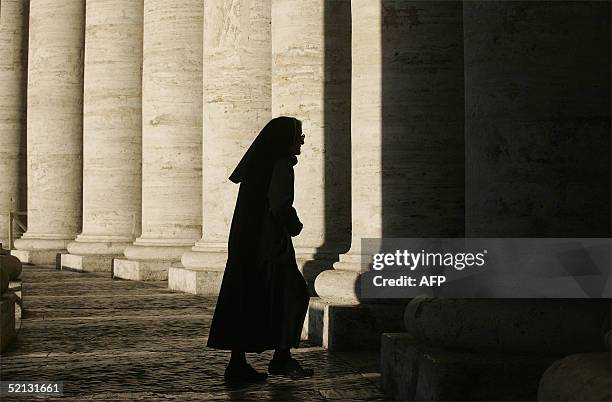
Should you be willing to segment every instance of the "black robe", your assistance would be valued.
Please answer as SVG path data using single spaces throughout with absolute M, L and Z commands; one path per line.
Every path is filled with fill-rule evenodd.
M 309 299 L 307 285 L 297 266 L 291 237 L 300 233 L 302 225 L 293 206 L 294 173 L 293 168 L 298 159 L 292 155 L 278 158 L 266 168 L 261 168 L 241 181 L 231 226 L 228 245 L 228 257 L 218 299 L 210 330 L 207 346 L 212 348 L 250 352 L 261 352 L 265 350 L 294 347 L 298 346 Z

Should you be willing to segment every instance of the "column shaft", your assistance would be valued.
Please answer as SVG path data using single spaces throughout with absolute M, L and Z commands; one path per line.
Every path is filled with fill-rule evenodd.
M 274 0 L 272 10 L 272 116 L 288 115 L 302 120 L 306 139 L 295 169 L 295 206 L 304 225 L 302 233 L 294 239 L 298 264 L 309 283 L 322 269 L 329 269 L 340 253 L 347 250 L 349 245 L 350 213 L 350 4 L 348 0 L 333 1 L 315 0 L 296 1 L 286 0 Z
M 123 253 L 125 247 L 134 241 L 140 230 L 141 180 L 141 90 L 143 1 L 101 0 L 88 0 L 86 8 L 85 63 L 84 80 L 83 175 L 83 230 L 76 240 L 68 245 L 68 251 L 75 256 L 62 256 L 62 265 L 89 270 L 110 270 L 110 259 Z
M 464 8 L 465 31 L 466 123 L 466 216 L 467 234 L 473 237 L 610 237 L 611 204 L 610 97 L 610 4 L 606 2 L 483 2 L 467 1 Z
M 463 6 L 465 69 L 466 234 L 470 237 L 610 237 L 610 2 L 464 1 Z M 563 372 L 556 363 L 547 370 L 556 355 L 581 357 L 580 353 L 603 351 L 605 334 L 610 328 L 610 299 L 477 299 L 413 298 L 405 310 L 406 337 L 385 334 L 381 353 L 382 389 L 394 399 L 566 400 L 591 400 L 585 396 L 538 393 L 538 382 L 532 379 L 540 379 L 540 392 L 548 386 L 548 374 Z M 574 374 L 553 385 L 558 389 L 597 389 L 597 375 L 587 380 Z M 465 371 L 474 370 L 482 374 L 477 385 L 466 379 Z M 425 369 L 420 363 L 424 358 L 436 363 Z M 594 372 L 587 366 L 580 368 L 581 374 Z M 562 288 L 551 281 L 550 288 Z M 455 369 L 457 360 L 461 362 L 461 369 Z M 419 376 L 410 375 L 417 369 Z
M 340 262 L 334 265 L 336 269 L 359 270 L 361 241 L 362 237 L 378 238 L 383 236 L 383 217 L 382 148 L 383 95 L 382 88 L 383 57 L 382 38 L 382 5 L 370 2 L 352 1 L 352 29 L 351 132 L 351 216 L 352 220 L 351 249 L 340 257 Z
M 361 238 L 462 236 L 464 231 L 463 61 L 461 2 L 444 2 L 389 0 L 380 1 L 352 0 L 351 174 L 352 216 L 352 242 L 350 251 L 342 256 L 332 270 L 326 270 L 317 276 L 314 287 L 320 299 L 312 299 L 309 311 L 308 337 L 332 350 L 379 348 L 382 333 L 403 331 L 402 319 L 405 301 L 392 299 L 385 303 L 362 300 L 360 294 Z
M 2 2 L 0 18 L 0 94 L 0 144 L 0 193 L 0 242 L 4 248 L 8 248 L 8 213 L 26 210 L 26 165 L 25 161 L 26 139 L 26 109 L 27 39 L 28 13 L 27 4 L 21 0 L 7 0 Z M 21 231 L 15 230 L 12 235 L 17 235 Z
M 142 234 L 132 245 L 126 248 L 125 255 L 133 264 L 122 262 L 115 266 L 115 274 L 130 279 L 164 279 L 167 275 L 167 269 L 171 262 L 178 262 L 182 254 L 191 248 L 201 236 L 202 190 L 201 160 L 202 144 L 202 31 L 203 2 L 199 0 L 181 0 L 170 2 L 163 0 L 144 0 L 142 123 Z M 153 263 L 138 263 L 146 260 Z
M 172 268 L 169 274 L 169 286 L 174 289 L 197 293 L 217 293 L 227 258 L 227 241 L 238 189 L 228 178 L 245 151 L 257 134 L 271 118 L 271 52 L 270 29 L 270 0 L 241 0 L 233 2 L 216 0 L 204 2 L 203 71 L 203 128 L 202 132 L 203 150 L 203 196 L 202 211 L 203 237 L 193 248 L 182 256 L 182 264 L 188 269 Z
M 53 263 L 57 252 L 64 250 L 68 242 L 75 238 L 81 227 L 82 171 L 82 108 L 84 23 L 85 11 L 84 2 L 79 0 L 31 0 L 30 7 L 27 110 L 28 208 L 28 230 L 15 244 L 18 249 L 16 255 L 24 261 L 38 263 Z
M 388 0 L 381 2 L 352 0 L 352 83 L 351 103 L 352 211 L 352 242 L 350 251 L 341 257 L 334 270 L 323 272 L 316 280 L 316 290 L 319 296 L 338 298 L 355 301 L 359 299 L 359 278 L 362 238 L 445 236 L 462 236 L 464 232 L 464 208 L 463 71 L 461 2 L 440 2 Z

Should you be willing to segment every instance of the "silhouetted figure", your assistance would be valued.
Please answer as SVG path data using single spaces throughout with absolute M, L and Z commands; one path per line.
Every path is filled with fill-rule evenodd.
M 304 139 L 300 120 L 288 117 L 278 117 L 270 121 L 261 131 L 230 176 L 231 181 L 240 185 L 229 236 L 227 262 L 207 344 L 208 347 L 233 351 L 224 377 L 231 381 L 256 381 L 265 379 L 268 374 L 256 372 L 246 361 L 245 352 L 259 352 L 275 349 L 275 354 L 268 367 L 269 373 L 299 377 L 312 375 L 312 370 L 303 369 L 297 361 L 291 357 L 290 348 L 298 346 L 309 299 L 307 285 L 297 266 L 291 237 L 300 234 L 302 225 L 293 206 L 294 192 L 294 167 Z

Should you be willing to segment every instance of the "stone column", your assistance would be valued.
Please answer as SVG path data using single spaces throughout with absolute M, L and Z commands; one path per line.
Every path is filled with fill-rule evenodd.
M 610 2 L 464 1 L 463 6 L 465 71 L 466 235 L 470 237 L 610 237 Z M 432 400 L 478 399 L 483 400 L 537 400 L 538 380 L 545 385 L 550 377 L 543 375 L 553 361 L 566 355 L 606 351 L 605 335 L 610 329 L 611 304 L 609 299 L 460 299 L 414 298 L 405 311 L 406 334 L 384 334 L 381 355 L 382 388 L 393 399 Z M 561 393 L 583 387 L 588 380 L 590 389 L 599 385 L 595 378 L 578 378 L 575 372 L 554 385 Z M 590 398 L 548 393 L 544 385 L 544 400 L 586 400 Z M 599 362 L 589 361 L 579 371 L 591 375 Z M 475 373 L 482 381 L 475 382 L 465 373 Z
M 84 28 L 85 8 L 83 0 L 32 0 L 30 6 L 27 111 L 28 230 L 15 244 L 17 250 L 12 252 L 23 262 L 43 264 L 55 263 L 55 254 L 66 250 L 66 245 L 75 238 L 81 227 L 82 171 L 82 112 Z
M 170 268 L 168 280 L 171 289 L 201 294 L 217 294 L 227 257 L 227 245 L 229 230 L 239 186 L 227 179 L 256 135 L 271 118 L 271 75 L 270 0 L 241 0 L 233 2 L 215 0 L 204 2 L 203 73 L 203 129 L 202 133 L 203 149 L 203 236 L 191 250 L 182 255 L 182 267 Z
M 182 254 L 190 249 L 201 236 L 202 188 L 201 162 L 202 114 L 202 28 L 203 2 L 199 0 L 181 0 L 170 2 L 163 0 L 144 0 L 142 121 L 142 235 L 123 252 L 128 259 L 114 260 L 114 276 L 135 280 L 166 279 L 169 265 L 179 261 Z
M 361 251 L 361 237 L 379 238 L 383 236 L 382 225 L 382 111 L 382 88 L 383 50 L 381 45 L 382 35 L 382 5 L 377 2 L 358 1 L 352 0 L 352 36 L 351 47 L 352 51 L 351 108 L 351 244 L 349 252 L 341 255 L 333 270 L 324 271 L 316 278 L 315 289 L 320 297 L 337 299 L 354 302 L 358 301 L 358 290 L 356 286 L 359 278 Z
M 309 318 L 317 323 L 310 326 L 309 336 L 331 349 L 346 348 L 376 348 L 380 345 L 380 333 L 403 329 L 401 320 L 405 302 L 383 304 L 360 300 L 361 238 L 463 236 L 464 222 L 463 72 L 461 3 L 394 0 L 377 1 L 352 0 L 351 175 L 352 248 L 329 270 L 324 271 L 316 278 L 315 289 L 320 299 L 311 302 Z
M 140 230 L 141 177 L 141 106 L 142 30 L 143 0 L 88 0 L 86 4 L 83 145 L 83 230 L 76 240 L 68 245 L 69 254 L 62 254 L 62 266 L 84 271 L 111 271 L 111 258 L 120 256 L 126 247 L 134 241 Z
M 27 3 L 21 0 L 4 0 L 1 5 L 0 22 L 0 94 L 0 145 L 0 221 L 0 242 L 4 248 L 8 248 L 8 212 L 26 210 L 26 192 L 27 188 L 25 162 L 26 138 L 26 94 L 28 10 Z M 15 229 L 14 235 L 20 233 Z
M 610 237 L 611 218 L 610 65 L 610 4 L 606 2 L 489 2 L 467 1 L 465 5 L 466 127 L 466 233 L 473 237 Z
M 294 239 L 298 264 L 306 279 L 312 286 L 316 275 L 324 269 L 329 269 L 340 253 L 346 251 L 349 245 L 350 213 L 350 19 L 350 0 L 327 1 L 321 0 L 272 0 L 272 116 L 284 115 L 299 118 L 303 123 L 303 131 L 306 137 L 298 163 L 295 168 L 295 206 L 304 226 L 302 233 Z

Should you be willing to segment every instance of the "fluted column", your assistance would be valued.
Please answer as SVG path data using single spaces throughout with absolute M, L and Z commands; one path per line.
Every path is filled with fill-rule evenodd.
M 203 183 L 202 215 L 203 235 L 193 248 L 181 256 L 184 268 L 174 267 L 169 270 L 169 288 L 200 294 L 214 294 L 218 292 L 227 257 L 227 245 L 229 230 L 239 186 L 230 182 L 228 178 L 246 149 L 261 129 L 271 118 L 271 52 L 270 29 L 270 0 L 241 0 L 232 2 L 213 0 L 204 2 L 203 63 Z
M 202 26 L 203 4 L 202 0 L 181 0 L 170 2 L 163 0 L 144 0 L 143 64 L 142 123 L 142 234 L 124 253 L 128 260 L 115 260 L 114 271 L 115 275 L 123 278 L 141 280 L 166 278 L 169 265 L 180 260 L 180 256 L 191 248 L 201 236 L 202 188 L 201 164 L 202 112 Z
M 111 271 L 111 258 L 120 256 L 126 247 L 134 241 L 140 230 L 141 180 L 141 89 L 143 0 L 88 0 L 86 4 L 86 23 L 85 46 L 83 148 L 83 232 L 67 248 L 71 255 L 62 255 L 62 267 L 91 271 Z
M 84 27 L 85 9 L 83 0 L 31 0 L 30 7 L 27 110 L 28 210 L 28 230 L 15 244 L 18 250 L 14 252 L 23 262 L 50 263 L 55 262 L 55 254 L 65 249 L 67 244 L 75 238 L 81 227 L 82 161 L 82 112 Z
M 295 206 L 304 225 L 302 233 L 294 239 L 298 264 L 310 284 L 321 270 L 330 268 L 340 253 L 348 249 L 350 224 L 350 26 L 350 2 L 346 0 L 331 1 L 317 0 L 294 1 L 290 0 L 272 0 L 272 116 L 285 115 L 295 117 L 303 121 L 303 131 L 306 137 L 295 171 Z
M 27 4 L 21 0 L 4 0 L 2 4 L 0 19 L 0 98 L 0 173 L 0 242 L 4 248 L 8 248 L 8 213 L 12 211 L 26 210 L 26 171 L 25 167 L 26 131 L 26 85 L 27 63 L 27 25 L 28 15 Z

